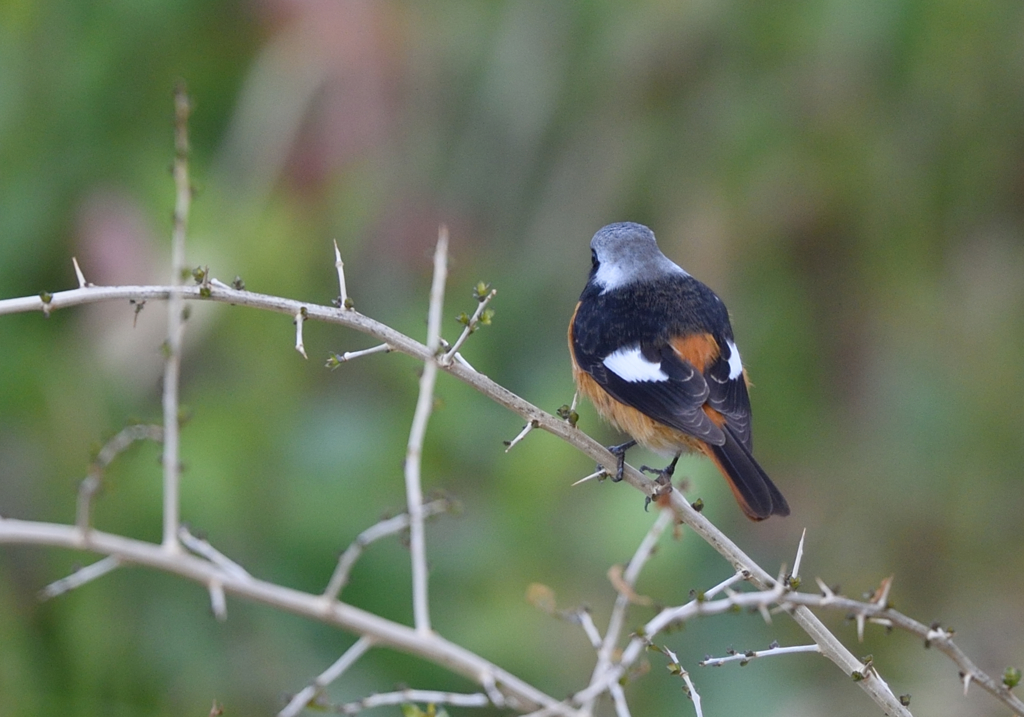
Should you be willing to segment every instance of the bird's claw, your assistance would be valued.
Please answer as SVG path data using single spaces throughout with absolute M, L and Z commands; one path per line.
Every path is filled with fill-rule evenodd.
M 625 454 L 628 449 L 636 445 L 636 441 L 632 440 L 622 444 L 608 447 L 608 450 L 617 458 L 615 474 L 609 473 L 607 469 L 602 465 L 598 463 L 598 469 L 603 471 L 610 476 L 613 482 L 620 482 L 623 478 Z
M 678 458 L 678 455 L 670 464 L 662 469 L 655 469 L 645 465 L 640 467 L 641 472 L 649 473 L 656 476 L 654 480 L 658 487 L 649 495 L 645 498 L 645 513 L 651 502 L 669 494 L 673 490 L 672 479 Z

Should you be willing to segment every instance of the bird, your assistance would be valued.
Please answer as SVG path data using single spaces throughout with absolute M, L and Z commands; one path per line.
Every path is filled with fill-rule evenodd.
M 787 501 L 752 455 L 749 384 L 724 303 L 712 290 L 661 253 L 651 228 L 635 222 L 618 222 L 599 229 L 590 241 L 592 268 L 569 324 L 568 338 L 573 374 L 579 393 L 592 403 L 601 417 L 633 440 L 609 448 L 619 461 L 612 480 L 621 480 L 626 449 L 639 443 L 657 453 L 673 457 L 667 468 L 656 471 L 644 466 L 642 470 L 658 474 L 658 482 L 671 491 L 671 477 L 681 453 L 698 452 L 707 455 L 725 477 L 742 511 L 754 521 L 791 513 Z

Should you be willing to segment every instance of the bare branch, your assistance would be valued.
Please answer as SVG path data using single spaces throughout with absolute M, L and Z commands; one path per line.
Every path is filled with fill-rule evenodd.
M 414 703 L 440 705 L 449 705 L 459 707 L 486 707 L 491 705 L 487 695 L 480 693 L 465 694 L 427 690 L 406 689 L 394 692 L 373 695 L 358 701 L 336 706 L 318 705 L 321 709 L 327 709 L 336 713 L 348 715 L 355 714 L 367 709 L 398 704 Z
M 617 717 L 631 717 L 622 686 L 619 682 L 614 682 L 609 685 L 609 693 L 612 697 L 613 703 Z
M 679 676 L 684 682 L 684 691 L 689 699 L 693 702 L 695 711 L 696 717 L 703 717 L 701 698 L 695 687 L 689 674 L 683 667 L 674 651 L 665 646 L 656 646 L 650 642 L 651 647 L 668 657 L 670 661 L 668 668 L 675 675 Z
M 327 363 L 327 367 L 333 369 L 342 363 L 361 357 L 378 353 L 387 353 L 393 351 L 393 347 L 386 343 L 374 347 L 358 351 L 350 352 L 346 352 L 343 354 L 332 354 Z
M 468 338 L 476 329 L 487 306 L 496 295 L 497 290 L 492 290 L 478 300 L 478 306 L 471 318 L 467 321 L 464 329 L 459 337 L 456 341 L 441 358 L 439 362 L 443 366 L 450 364 L 453 358 L 464 343 Z
M 526 424 L 519 434 L 510 441 L 506 441 L 506 446 L 505 453 L 507 453 L 517 444 L 521 441 L 533 430 L 538 426 L 532 421 Z
M 53 598 L 70 591 L 91 581 L 99 578 L 123 565 L 121 561 L 117 556 L 107 556 L 88 566 L 77 570 L 70 575 L 54 582 L 45 587 L 40 593 L 40 599 L 45 600 Z
M 412 568 L 414 621 L 417 631 L 430 632 L 430 619 L 428 601 L 428 574 L 426 557 L 421 469 L 422 450 L 427 424 L 433 408 L 434 390 L 438 368 L 437 353 L 440 346 L 440 329 L 447 272 L 447 256 L 448 238 L 447 229 L 441 226 L 434 256 L 434 271 L 430 295 L 426 349 L 428 353 L 420 381 L 420 388 L 407 447 L 405 462 L 405 480 L 410 529 L 410 548 Z
M 396 534 L 409 528 L 410 523 L 408 514 L 404 513 L 389 519 L 381 521 L 360 533 L 341 555 L 337 566 L 324 592 L 324 597 L 331 601 L 336 600 L 348 581 L 349 574 L 366 546 L 384 537 Z M 424 505 L 423 510 L 424 519 L 451 509 L 451 502 L 445 499 L 438 499 Z
M 598 652 L 598 657 L 590 682 L 591 686 L 598 682 L 611 669 L 613 655 L 618 643 L 625 620 L 626 612 L 630 602 L 629 595 L 619 589 L 605 635 Z M 674 514 L 668 510 L 661 510 L 657 517 L 636 550 L 622 574 L 621 580 L 630 591 L 634 588 L 640 572 L 650 557 L 662 533 L 673 522 Z M 586 711 L 592 711 L 594 699 L 599 693 L 582 703 Z
M 163 544 L 168 551 L 178 551 L 177 534 L 180 521 L 180 474 L 178 413 L 180 365 L 184 324 L 183 315 L 183 300 L 180 293 L 172 288 L 168 302 L 168 321 L 163 388 L 163 412 L 164 434 L 163 469 L 164 499 Z M 181 283 L 185 262 L 185 245 L 191 201 L 191 189 L 189 177 L 189 151 L 188 122 L 191 111 L 191 103 L 184 85 L 179 83 L 174 92 L 175 120 L 175 156 L 173 171 L 176 194 L 172 239 L 171 266 L 171 286 L 176 287 Z
M 374 645 L 374 641 L 366 637 L 361 637 L 334 663 L 310 684 L 291 699 L 286 707 L 278 713 L 278 717 L 294 717 L 321 694 L 326 687 L 336 680 Z
M 352 328 L 372 336 L 399 351 L 425 362 L 435 356 L 426 346 L 354 310 L 341 312 L 332 307 L 304 304 L 288 299 L 221 287 L 215 284 L 203 295 L 198 287 L 171 287 L 137 286 L 80 288 L 51 294 L 0 300 L 0 315 L 30 311 L 50 312 L 57 309 L 115 299 L 166 300 L 173 294 L 189 300 L 209 300 L 267 310 L 294 316 L 301 306 L 306 306 L 309 318 Z M 563 439 L 600 464 L 611 465 L 615 459 L 605 448 L 563 419 L 549 414 L 456 360 L 442 369 L 529 422 L 536 421 L 537 427 Z M 725 558 L 738 571 L 745 571 L 745 578 L 759 589 L 770 588 L 776 580 L 755 563 L 704 516 L 693 509 L 677 489 L 668 495 L 669 504 L 678 517 Z M 822 654 L 849 675 L 865 667 L 804 605 L 794 603 L 787 612 L 822 649 Z M 981 673 L 963 665 L 974 665 L 950 642 L 940 640 L 933 643 L 949 655 L 971 678 L 1012 708 L 1024 712 L 1020 702 L 996 680 L 980 678 Z M 873 670 L 857 683 L 884 709 L 895 716 L 910 714 Z M 650 497 L 658 489 L 649 478 L 627 464 L 623 480 Z
M 765 650 L 736 653 L 721 658 L 707 658 L 699 663 L 702 666 L 720 666 L 730 662 L 738 662 L 743 665 L 756 658 L 801 653 L 821 653 L 820 647 L 816 644 L 785 647 L 774 646 Z
M 237 563 L 228 558 L 210 544 L 207 540 L 194 536 L 186 526 L 180 526 L 178 536 L 184 546 L 193 553 L 208 560 L 225 571 L 241 579 L 249 579 L 253 576 Z
M 182 551 L 171 552 L 159 545 L 93 530 L 86 545 L 80 532 L 73 526 L 5 518 L 0 520 L 0 543 L 30 544 L 89 550 L 102 554 L 116 556 L 124 562 L 148 567 L 191 580 L 205 586 L 216 580 L 220 581 L 226 593 L 293 613 L 367 637 L 379 644 L 432 661 L 481 684 L 492 683 L 505 695 L 509 704 L 521 711 L 547 707 L 552 708 L 550 714 L 583 717 L 578 711 L 551 697 L 498 666 L 432 632 L 421 632 L 341 602 L 326 604 L 322 597 L 254 578 L 243 578 L 226 571 L 210 562 Z
M 101 449 L 90 467 L 88 474 L 83 480 L 79 488 L 76 515 L 76 526 L 85 534 L 90 526 L 91 506 L 92 500 L 102 485 L 103 473 L 116 457 L 136 441 L 145 440 L 163 441 L 163 426 L 140 424 L 126 427 L 107 442 Z

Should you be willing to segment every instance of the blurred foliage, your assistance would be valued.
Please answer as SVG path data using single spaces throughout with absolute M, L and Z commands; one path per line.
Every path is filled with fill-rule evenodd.
M 318 0 L 162 3 L 7 1 L 0 8 L 0 297 L 73 287 L 72 254 L 93 283 L 166 282 L 172 188 L 171 88 L 184 77 L 197 103 L 192 129 L 196 186 L 188 258 L 226 282 L 239 274 L 251 290 L 327 304 L 337 293 L 330 240 L 339 240 L 356 308 L 415 336 L 424 335 L 430 251 L 441 221 L 451 226 L 454 253 L 444 332 L 453 340 L 481 279 L 497 289 L 492 325 L 473 335 L 462 352 L 478 369 L 551 412 L 572 399 L 564 330 L 589 266 L 587 241 L 600 225 L 629 218 L 653 226 L 665 252 L 724 296 L 752 375 L 758 455 L 794 507 L 792 518 L 749 525 L 705 461 L 683 464 L 709 514 L 769 569 L 791 560 L 802 527 L 809 528 L 804 569 L 855 596 L 895 573 L 893 603 L 918 619 L 956 625 L 960 644 L 994 676 L 1024 661 L 1021 473 L 1024 466 L 1024 204 L 1024 7 L 1018 2 L 667 2 L 379 3 Z M 326 356 L 371 345 L 356 333 L 307 324 L 307 362 L 295 354 L 290 321 L 238 308 L 199 305 L 189 321 L 182 397 L 192 416 L 183 433 L 183 516 L 255 575 L 309 591 L 322 590 L 341 548 L 382 515 L 402 509 L 401 459 L 415 400 L 417 365 L 398 354 L 372 356 L 326 371 Z M 614 597 L 605 570 L 627 559 L 652 519 L 638 494 L 609 483 L 568 486 L 593 469 L 588 460 L 546 435 L 534 434 L 506 455 L 501 444 L 520 430 L 520 420 L 443 376 L 425 455 L 426 488 L 457 496 L 465 510 L 428 526 L 435 628 L 557 696 L 585 684 L 594 658 L 581 632 L 531 607 L 524 594 L 531 583 L 548 585 L 564 607 L 587 602 L 603 620 Z M 228 715 L 267 714 L 333 661 L 353 637 L 265 608 L 229 600 L 229 621 L 214 622 L 202 587 L 127 568 L 60 599 L 40 604 L 36 591 L 94 556 L 6 546 L 0 557 L 0 715 L 199 715 L 217 699 Z M 0 319 L 0 515 L 72 521 L 75 488 L 97 446 L 132 420 L 158 420 L 162 305 L 148 304 L 132 329 L 133 307 L 110 305 Z M 695 667 L 703 654 L 805 641 L 787 621 L 735 616 L 699 621 L 666 638 L 715 714 L 873 714 L 862 692 L 821 659 L 797 656 L 715 671 Z M 1005 711 L 976 689 L 964 700 L 951 663 L 907 637 L 871 630 L 860 647 L 920 715 L 1001 715 Z M 112 465 L 96 510 L 99 528 L 159 540 L 159 449 L 142 444 Z M 728 566 L 687 533 L 665 543 L 641 579 L 638 591 L 666 604 L 725 578 Z M 370 548 L 343 598 L 397 620 L 410 620 L 407 552 L 394 540 Z M 466 689 L 467 683 L 412 658 L 378 649 L 329 691 L 331 700 L 354 699 L 395 686 Z M 652 653 L 652 671 L 628 690 L 635 714 L 688 713 L 680 686 Z M 579 425 L 603 440 L 617 440 L 584 405 Z M 832 614 L 826 619 L 852 645 L 854 629 Z

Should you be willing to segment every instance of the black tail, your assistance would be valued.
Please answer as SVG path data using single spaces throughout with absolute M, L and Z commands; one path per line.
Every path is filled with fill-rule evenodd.
M 709 445 L 711 457 L 726 478 L 741 508 L 750 519 L 757 521 L 764 520 L 772 515 L 787 516 L 791 512 L 786 500 L 751 454 L 733 434 L 729 428 L 725 426 L 724 431 L 726 438 L 724 445 Z

